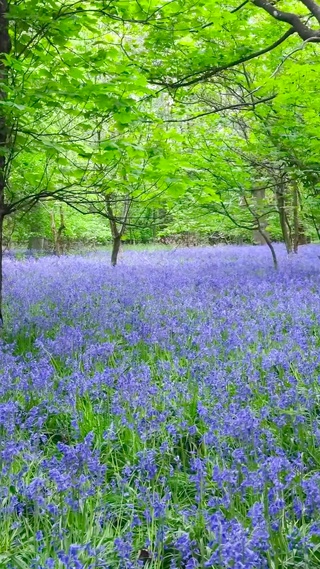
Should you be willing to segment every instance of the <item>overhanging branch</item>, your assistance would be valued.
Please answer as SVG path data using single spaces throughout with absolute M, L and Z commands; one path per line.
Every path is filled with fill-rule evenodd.
M 320 7 L 318 3 L 312 0 L 300 0 L 310 11 L 312 14 L 317 20 L 320 24 Z
M 189 86 L 205 81 L 221 72 L 238 66 L 239 65 L 259 57 L 275 49 L 284 42 L 292 35 L 297 32 L 294 28 L 290 28 L 287 32 L 280 37 L 277 41 L 267 47 L 252 53 L 246 56 L 241 57 L 231 62 L 204 70 L 195 72 L 185 76 L 177 81 L 170 83 L 152 77 L 149 79 L 150 83 L 158 85 L 164 85 L 170 88 L 177 88 Z
M 311 41 L 316 42 L 320 41 L 320 30 L 314 30 L 305 24 L 297 14 L 280 10 L 275 6 L 271 3 L 266 0 L 252 0 L 252 3 L 256 6 L 262 9 L 275 19 L 275 20 L 289 24 L 294 30 L 304 41 L 307 40 Z M 306 2 L 302 2 L 306 5 L 309 4 L 316 6 L 314 2 L 307 0 Z

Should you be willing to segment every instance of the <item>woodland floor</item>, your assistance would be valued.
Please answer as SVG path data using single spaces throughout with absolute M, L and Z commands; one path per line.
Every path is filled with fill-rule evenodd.
M 83 568 L 128 569 L 145 566 L 149 569 L 202 568 L 267 569 L 315 568 L 320 566 L 320 274 L 319 245 L 304 246 L 298 255 L 288 258 L 281 246 L 277 247 L 280 269 L 274 272 L 269 251 L 264 247 L 224 247 L 154 251 L 127 251 L 121 255 L 119 266 L 112 270 L 107 254 L 20 261 L 5 259 L 5 303 L 6 325 L 0 345 L 0 567 L 15 569 L 79 569 Z

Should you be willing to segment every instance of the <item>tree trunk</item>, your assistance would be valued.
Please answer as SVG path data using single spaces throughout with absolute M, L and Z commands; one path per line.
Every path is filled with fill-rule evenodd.
M 311 211 L 311 214 L 306 216 L 309 220 L 310 218 L 312 222 L 314 227 L 317 234 L 317 237 L 320 242 L 320 229 L 318 225 L 317 220 L 315 218 L 313 213 Z M 306 237 L 306 242 L 308 242 Z
M 275 270 L 278 270 L 278 263 L 275 251 L 272 243 L 267 232 L 262 228 L 260 227 L 259 231 L 266 244 L 269 248 L 272 256 L 274 267 Z
M 112 209 L 111 200 L 111 195 L 105 196 L 106 208 L 108 214 L 110 227 L 113 240 L 113 245 L 111 258 L 111 262 L 112 266 L 116 266 L 122 238 L 126 229 L 127 225 L 128 218 L 132 201 L 130 198 L 126 198 L 124 202 L 121 224 L 119 229 L 117 225 L 117 221 Z
M 3 251 L 8 251 L 11 249 L 12 245 L 12 239 L 15 228 L 15 222 L 11 217 L 11 219 L 7 217 L 7 220 L 4 220 L 3 235 Z
M 5 114 L 0 114 L 0 325 L 3 325 L 2 303 L 3 269 L 3 222 L 6 211 L 5 202 L 6 174 L 6 161 L 5 152 L 8 142 L 8 135 L 7 124 Z M 0 84 L 4 86 L 8 83 L 8 72 L 6 64 L 3 60 L 3 56 L 9 54 L 11 50 L 11 43 L 9 33 L 9 23 L 8 16 L 9 8 L 7 0 L 0 0 Z M 7 96 L 5 88 L 0 89 L 0 102 L 5 101 Z
M 39 252 L 43 252 L 44 248 L 44 239 L 43 237 L 31 236 L 29 237 L 28 246 L 28 250 L 32 251 L 31 252 L 35 251 Z
M 266 241 L 265 239 L 259 231 L 260 230 L 254 230 L 253 233 L 254 244 L 259 245 L 266 245 Z
M 113 237 L 113 245 L 112 249 L 111 262 L 112 266 L 116 266 L 117 264 L 118 256 L 120 248 L 121 242 L 121 235 L 116 235 L 118 236 Z
M 131 225 L 129 225 L 129 240 L 130 244 L 135 245 L 135 240 Z
M 267 242 L 264 236 L 267 232 L 266 228 L 267 226 L 267 220 L 264 218 L 259 218 L 260 220 L 259 224 L 262 230 L 262 232 L 258 229 L 253 231 L 254 241 L 257 244 L 266 246 Z M 265 190 L 259 188 L 252 191 L 255 201 L 255 209 L 258 215 L 259 214 L 264 204 L 265 196 Z
M 60 225 L 58 229 L 56 227 L 55 214 L 53 210 L 51 213 L 51 227 L 53 235 L 54 246 L 54 250 L 53 251 L 55 255 L 60 256 L 64 251 L 63 243 L 62 234 L 65 229 L 65 226 L 63 210 L 62 206 L 60 206 Z
M 294 181 L 293 186 L 293 220 L 294 230 L 293 245 L 294 253 L 298 253 L 299 242 L 300 238 L 300 226 L 299 221 L 298 200 L 298 190 L 297 183 L 298 182 Z
M 305 229 L 305 228 L 302 222 L 299 219 L 299 225 L 298 229 L 299 237 L 298 239 L 299 245 L 306 245 L 311 240 L 306 236 Z
M 280 224 L 284 241 L 286 248 L 288 254 L 292 252 L 292 245 L 288 229 L 286 212 L 285 205 L 284 188 L 277 188 L 276 192 L 276 196 L 279 215 Z

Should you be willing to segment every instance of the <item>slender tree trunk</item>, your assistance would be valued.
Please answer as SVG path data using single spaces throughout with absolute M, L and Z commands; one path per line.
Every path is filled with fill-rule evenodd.
M 254 233 L 254 242 L 260 245 L 268 244 L 264 236 L 267 232 L 266 228 L 267 226 L 267 218 L 260 219 L 260 226 L 263 231 L 258 230 L 254 230 L 253 235 Z M 265 189 L 253 189 L 253 194 L 255 201 L 255 209 L 258 214 L 263 207 L 265 198 Z
M 117 236 L 113 237 L 113 245 L 112 249 L 111 262 L 112 266 L 116 266 L 117 264 L 118 256 L 120 248 L 121 242 L 121 235 L 118 234 Z
M 129 240 L 130 244 L 133 244 L 134 246 L 135 242 L 134 236 L 131 225 L 129 225 Z
M 288 254 L 292 252 L 292 245 L 288 229 L 286 214 L 285 204 L 284 189 L 279 187 L 276 191 L 276 196 L 279 215 L 280 224 L 284 241 L 286 248 Z
M 309 242 L 305 232 L 305 228 L 300 219 L 299 222 L 299 245 L 305 245 Z
M 264 224 L 261 221 L 261 219 L 258 213 L 252 208 L 248 202 L 248 201 L 244 194 L 243 199 L 245 204 L 251 214 L 254 218 L 257 224 L 257 231 L 260 233 L 261 237 L 267 245 L 270 250 L 272 257 L 275 270 L 279 269 L 278 268 L 278 264 L 276 254 L 272 243 L 267 231 L 266 232 Z
M 286 206 L 285 209 L 285 221 L 288 233 L 289 242 L 288 240 L 289 245 L 290 253 L 292 252 L 294 241 L 294 236 L 292 232 L 291 226 Z
M 53 235 L 54 245 L 54 251 L 53 251 L 55 255 L 60 256 L 64 251 L 63 243 L 62 234 L 65 229 L 64 215 L 63 212 L 62 206 L 60 206 L 60 225 L 58 230 L 56 226 L 55 215 L 54 211 L 51 212 L 51 226 Z
M 300 227 L 299 220 L 298 199 L 298 190 L 297 183 L 298 182 L 294 181 L 293 186 L 293 220 L 294 230 L 293 245 L 294 253 L 298 253 L 298 249 L 300 238 Z
M 314 227 L 317 234 L 317 237 L 320 242 L 320 229 L 318 225 L 317 220 L 315 218 L 313 213 L 310 213 L 312 214 L 306 216 L 309 220 L 310 218 L 312 222 Z M 307 243 L 307 238 L 306 241 Z
M 59 227 L 57 237 L 57 248 L 56 246 L 57 253 L 58 255 L 62 255 L 64 254 L 64 250 L 63 235 L 62 235 L 65 228 L 64 224 L 61 224 Z
M 8 142 L 8 132 L 5 114 L 1 114 L 0 110 L 0 325 L 3 326 L 2 301 L 3 279 L 3 222 L 6 211 L 5 202 L 6 174 L 6 163 L 5 152 Z M 0 82 L 4 87 L 8 82 L 8 73 L 6 64 L 3 60 L 3 56 L 9 54 L 11 50 L 11 43 L 9 33 L 9 25 L 8 14 L 9 8 L 7 0 L 0 0 Z M 5 88 L 0 89 L 0 102 L 5 101 L 7 96 Z
M 130 198 L 125 199 L 123 208 L 122 217 L 120 224 L 120 230 L 118 227 L 116 218 L 113 212 L 111 203 L 110 196 L 105 197 L 106 207 L 109 218 L 109 222 L 112 236 L 113 240 L 113 245 L 111 258 L 111 262 L 112 266 L 116 266 L 122 238 L 126 229 L 129 214 L 132 202 Z
M 10 223 L 6 222 L 6 225 L 4 221 L 3 234 L 3 252 L 8 251 L 11 249 L 12 245 L 12 241 L 13 235 L 15 228 L 15 223 L 13 219 L 11 217 Z
M 53 209 L 50 213 L 51 219 L 51 228 L 53 240 L 53 252 L 56 256 L 57 252 L 57 231 L 56 227 L 55 214 Z
M 276 253 L 268 233 L 265 229 L 265 227 L 261 225 L 261 221 L 258 216 L 256 219 L 258 226 L 259 233 L 260 233 L 266 244 L 270 250 L 272 257 L 275 271 L 276 270 L 278 270 L 278 263 Z
M 272 243 L 267 232 L 264 229 L 260 228 L 259 231 L 265 242 L 269 248 L 271 253 L 275 270 L 278 270 L 278 263 L 275 251 Z

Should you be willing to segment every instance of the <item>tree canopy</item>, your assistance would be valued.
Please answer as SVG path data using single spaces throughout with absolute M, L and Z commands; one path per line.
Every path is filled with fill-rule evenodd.
M 89 231 L 91 238 L 101 242 L 108 238 L 146 240 L 188 232 L 262 242 L 283 239 L 289 252 L 306 239 L 318 238 L 320 218 L 318 200 L 319 178 L 319 76 L 320 4 L 312 0 L 274 1 L 256 0 L 219 2 L 215 0 L 94 0 L 90 1 L 54 0 L 0 0 L 0 231 L 2 244 L 4 227 L 5 243 L 26 241 L 33 235 L 54 239 L 54 215 L 64 216 L 59 232 L 75 239 Z

